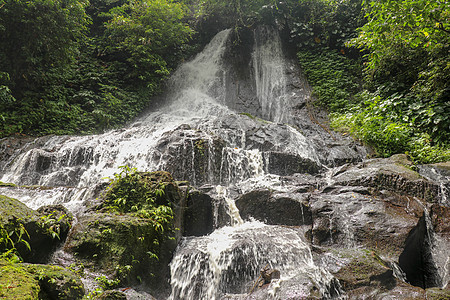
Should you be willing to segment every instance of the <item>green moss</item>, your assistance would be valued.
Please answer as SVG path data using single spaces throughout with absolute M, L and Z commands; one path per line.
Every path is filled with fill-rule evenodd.
M 38 299 L 38 295 L 40 291 L 39 283 L 34 276 L 27 271 L 25 266 L 21 264 L 9 262 L 4 260 L 0 260 L 0 298 L 4 299 L 31 300 Z
M 1 210 L 0 219 L 0 225 L 5 225 L 11 218 L 20 219 L 27 219 L 37 215 L 35 211 L 28 207 L 24 204 L 17 200 L 0 194 L 0 212 Z
M 81 299 L 84 294 L 84 288 L 80 279 L 73 272 L 57 266 L 26 264 L 18 263 L 0 259 L 0 298 L 5 299 L 31 300 L 40 299 L 51 299 L 70 300 Z
M 42 265 L 29 265 L 25 267 L 29 273 L 33 275 L 36 280 L 38 280 L 41 289 L 40 298 L 56 299 L 63 300 L 81 299 L 84 295 L 84 288 L 80 279 L 71 271 L 58 266 Z
M 12 183 L 5 183 L 1 181 L 0 182 L 0 187 L 16 187 L 16 185 Z
M 242 112 L 244 113 L 240 113 L 240 115 L 243 115 L 248 117 L 253 120 L 256 118 L 256 117 L 252 115 L 249 113 Z

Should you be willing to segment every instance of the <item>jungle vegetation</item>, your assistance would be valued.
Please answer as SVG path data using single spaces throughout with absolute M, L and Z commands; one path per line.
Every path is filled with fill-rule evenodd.
M 429 163 L 450 159 L 450 103 L 449 99 L 450 65 L 449 57 L 450 7 L 449 1 L 390 0 L 199 0 L 0 0 L 0 137 L 16 134 L 44 135 L 49 134 L 88 134 L 123 125 L 152 104 L 151 97 L 159 94 L 166 79 L 178 64 L 193 55 L 219 30 L 225 27 L 233 27 L 235 32 L 264 23 L 274 25 L 287 34 L 313 90 L 318 103 L 329 111 L 333 128 L 352 135 L 373 146 L 378 156 L 388 156 L 397 153 L 407 153 L 418 163 Z

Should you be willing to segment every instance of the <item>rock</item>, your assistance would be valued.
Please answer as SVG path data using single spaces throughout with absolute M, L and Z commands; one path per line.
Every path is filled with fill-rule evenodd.
M 407 160 L 407 156 L 398 154 L 386 159 L 376 159 L 368 160 L 355 166 L 350 166 L 333 177 L 334 184 L 344 186 L 362 186 L 375 188 L 377 190 L 387 190 L 401 194 L 420 198 L 430 202 L 438 202 L 440 198 L 440 187 L 438 183 L 425 179 L 416 172 L 411 169 L 411 162 Z
M 236 204 L 243 219 L 248 219 L 252 217 L 258 220 L 266 222 L 267 224 L 278 225 L 298 226 L 312 223 L 310 207 L 307 204 L 307 198 L 301 194 L 291 194 L 275 193 L 268 190 L 255 190 L 241 196 L 240 198 L 236 200 Z
M 15 232 L 12 238 L 18 251 L 25 262 L 36 263 L 45 263 L 55 249 L 63 243 L 71 227 L 72 217 L 70 213 L 61 205 L 43 207 L 35 211 L 15 199 L 0 195 L 0 224 L 10 232 Z M 21 242 L 17 243 L 18 239 L 21 234 L 21 239 L 26 241 L 28 244 Z
M 70 300 L 82 299 L 85 293 L 83 284 L 79 278 L 69 270 L 60 267 L 54 266 L 39 265 L 16 263 L 0 260 L 0 297 L 7 299 L 15 299 L 19 300 L 28 299 Z
M 122 292 L 114 290 L 106 290 L 99 296 L 95 299 L 102 300 L 127 300 L 126 294 L 125 294 Z
M 393 288 L 396 284 L 396 280 L 393 274 L 393 270 L 375 253 L 371 251 L 360 251 L 358 250 L 354 251 L 350 250 L 347 253 L 350 257 L 348 262 L 337 271 L 332 274 L 339 280 L 344 291 L 348 292 L 363 287 L 378 290 L 388 290 Z
M 212 232 L 214 228 L 213 220 L 214 222 L 213 199 L 208 195 L 200 192 L 200 191 L 195 190 L 189 192 L 187 203 L 184 215 L 184 236 L 200 236 L 208 234 Z
M 176 240 L 169 238 L 176 236 L 168 227 L 164 227 L 161 232 L 156 226 L 152 216 L 148 217 L 142 217 L 132 212 L 123 212 L 119 213 L 109 212 L 107 207 L 100 205 L 88 213 L 81 216 L 71 232 L 65 245 L 65 250 L 74 254 L 77 261 L 84 264 L 87 269 L 104 274 L 111 280 L 116 280 L 120 285 L 127 284 L 136 284 L 142 281 L 153 287 L 166 288 L 169 271 L 168 265 L 176 246 Z M 156 188 L 162 188 L 163 192 L 156 195 L 155 204 L 160 205 L 168 205 L 174 207 L 184 207 L 184 196 L 170 174 L 166 172 L 154 172 L 150 173 L 139 173 L 139 180 L 151 191 Z M 172 223 L 176 224 L 182 224 L 182 216 L 176 216 Z M 134 204 L 140 206 L 139 202 Z
M 450 299 L 450 289 L 443 289 L 435 288 L 431 288 L 426 290 L 426 299 L 429 300 L 439 300 Z
M 322 168 L 317 163 L 312 160 L 304 158 L 300 156 L 287 153 L 270 151 L 266 153 L 266 163 L 265 168 L 269 173 L 284 176 L 291 175 L 295 173 L 300 173 L 317 174 Z
M 260 271 L 262 281 L 260 285 L 261 286 L 265 284 L 268 284 L 272 282 L 272 280 L 276 279 L 280 279 L 280 271 L 275 269 L 270 269 L 267 267 Z
M 38 279 L 41 290 L 40 294 L 40 298 L 49 299 L 62 300 L 83 299 L 85 291 L 82 281 L 72 272 L 66 269 L 57 266 L 43 265 L 27 265 L 27 271 L 34 275 Z
M 373 251 L 364 249 L 331 249 L 323 251 L 317 258 L 319 262 L 324 268 L 328 268 L 340 283 L 340 287 L 348 299 L 361 299 L 361 295 L 370 295 L 375 299 L 425 299 L 425 295 L 424 290 L 410 285 L 394 277 L 394 271 L 391 263 L 385 261 Z
M 415 286 L 418 286 L 422 288 L 437 287 L 442 286 L 442 279 L 440 275 L 432 253 L 434 246 L 431 237 L 433 233 L 429 231 L 425 220 L 426 216 L 424 214 L 419 220 L 417 226 L 412 229 L 406 240 L 404 249 L 399 258 L 399 265 L 406 274 L 406 278 L 409 283 Z
M 27 300 L 33 300 L 37 299 L 40 292 L 40 288 L 39 281 L 35 279 L 34 275 L 26 271 L 26 269 L 23 264 L 9 262 L 2 259 L 0 259 L 0 298 L 4 299 Z
M 396 259 L 403 250 L 404 244 L 410 230 L 416 226 L 419 216 L 414 214 L 414 201 L 399 199 L 390 194 L 377 196 L 366 194 L 367 190 L 359 187 L 337 187 L 327 193 L 314 192 L 309 200 L 312 217 L 312 227 L 306 234 L 307 238 L 315 245 L 333 245 L 350 248 L 361 246 L 368 248 L 379 249 L 385 255 Z M 392 199 L 405 205 L 400 207 L 390 203 Z M 412 201 L 409 211 L 403 209 Z M 423 213 L 421 209 L 417 207 L 418 213 Z
M 171 173 L 178 180 L 184 180 L 189 181 L 194 185 L 201 185 L 208 182 L 219 182 L 221 177 L 220 171 L 223 158 L 223 149 L 225 145 L 224 141 L 220 138 L 216 136 L 210 135 L 199 130 L 192 129 L 182 124 L 180 127 L 163 135 L 157 146 L 157 151 L 153 155 L 153 160 L 161 160 L 165 162 L 165 170 Z

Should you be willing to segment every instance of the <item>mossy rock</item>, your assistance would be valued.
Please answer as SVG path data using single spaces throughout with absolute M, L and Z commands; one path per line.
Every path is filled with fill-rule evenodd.
M 344 255 L 351 258 L 348 263 L 341 268 L 334 275 L 341 283 L 344 290 L 349 291 L 364 286 L 372 286 L 383 289 L 391 289 L 396 285 L 396 281 L 393 275 L 393 271 L 375 252 L 367 250 L 360 251 L 358 250 L 347 250 L 349 251 L 342 250 L 346 253 Z
M 85 293 L 84 287 L 82 281 L 71 271 L 58 266 L 42 265 L 27 265 L 26 268 L 29 273 L 35 276 L 35 279 L 39 280 L 40 290 L 40 298 L 45 299 L 71 300 L 72 299 L 82 299 Z
M 412 167 L 412 163 L 407 159 L 406 155 L 400 154 L 387 158 L 383 158 L 368 160 L 356 166 L 349 166 L 340 173 L 334 177 L 335 184 L 346 186 L 360 186 L 371 187 L 379 191 L 386 190 L 406 195 L 420 198 L 429 202 L 434 202 L 438 201 L 440 193 L 440 188 L 439 184 L 428 180 L 419 175 Z
M 99 295 L 97 299 L 100 300 L 126 300 L 127 298 L 127 296 L 123 293 L 119 291 L 113 290 L 106 290 L 108 291 L 104 291 L 101 295 Z
M 115 207 L 113 201 L 109 198 L 109 193 L 114 193 L 116 197 L 121 193 L 119 197 L 126 196 L 126 188 L 119 186 L 115 187 L 117 180 L 106 192 L 103 199 L 104 203 L 97 206 L 87 214 L 79 218 L 69 237 L 65 246 L 66 250 L 74 254 L 76 258 L 89 269 L 106 275 L 108 279 L 122 285 L 136 284 L 143 281 L 151 285 L 165 284 L 169 271 L 168 266 L 177 242 L 171 238 L 175 236 L 170 223 L 159 223 L 154 220 L 162 217 L 152 209 L 163 206 L 180 207 L 183 197 L 176 183 L 168 172 L 141 172 L 133 173 L 138 182 L 134 181 L 130 184 L 140 192 L 128 200 L 133 201 L 132 205 L 138 207 L 138 211 L 128 210 L 129 205 L 122 207 Z M 149 202 L 139 197 L 141 195 L 155 197 Z M 163 189 L 163 192 L 155 193 L 156 189 Z M 142 210 L 146 210 L 151 215 L 143 214 Z M 158 224 L 165 224 L 158 228 Z M 130 183 L 125 180 L 125 185 Z
M 429 300 L 446 300 L 450 299 L 450 289 L 449 289 L 430 288 L 426 290 L 426 299 Z
M 1 181 L 0 182 L 0 187 L 14 187 L 18 186 L 12 183 L 5 183 Z
M 84 287 L 80 279 L 70 271 L 61 267 L 44 265 L 31 265 L 0 260 L 0 298 L 5 299 L 18 299 L 22 300 L 27 299 L 71 300 L 82 299 L 85 293 Z
M 36 263 L 45 263 L 51 254 L 65 239 L 71 227 L 72 217 L 68 210 L 61 205 L 56 205 L 44 206 L 35 211 L 25 205 L 18 200 L 6 196 L 0 195 L 0 226 L 8 232 L 18 232 L 11 237 L 20 255 L 25 262 Z M 24 229 L 27 231 L 22 233 L 21 239 L 28 243 L 30 247 L 23 242 L 19 242 L 18 234 Z
M 9 261 L 0 260 L 0 298 L 4 299 L 31 300 L 37 299 L 41 289 L 38 281 L 33 274 L 29 273 L 26 268 L 23 264 L 8 262 Z
M 38 216 L 38 213 L 25 205 L 21 202 L 15 199 L 2 195 L 0 195 L 0 225 L 6 228 L 7 225 L 13 220 L 29 220 L 34 218 Z

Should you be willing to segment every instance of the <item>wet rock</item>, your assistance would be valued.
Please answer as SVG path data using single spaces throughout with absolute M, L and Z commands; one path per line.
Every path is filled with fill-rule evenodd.
M 403 250 L 404 244 L 409 232 L 417 223 L 419 216 L 414 213 L 414 200 L 398 198 L 394 195 L 387 195 L 381 196 L 367 195 L 367 189 L 356 187 L 337 187 L 326 193 L 314 192 L 309 200 L 312 217 L 312 227 L 306 234 L 307 239 L 314 245 L 335 245 L 341 247 L 348 247 L 363 246 L 368 248 L 379 249 L 386 255 L 397 258 Z M 391 203 L 395 201 L 403 205 L 399 206 Z M 423 213 L 421 209 L 417 207 L 418 213 Z M 410 207 L 409 211 L 404 208 Z
M 280 279 L 280 271 L 275 269 L 270 269 L 267 267 L 260 271 L 261 278 L 262 280 L 260 284 L 259 283 L 260 287 L 266 284 L 268 284 L 272 282 L 272 280 L 279 279 Z
M 399 258 L 399 265 L 406 274 L 406 278 L 409 283 L 415 286 L 418 286 L 422 288 L 439 287 L 442 285 L 442 279 L 439 274 L 439 271 L 433 258 L 432 252 L 434 247 L 433 242 L 431 239 L 432 234 L 427 226 L 424 215 L 419 220 L 417 226 L 412 229 L 405 242 L 405 247 Z
M 351 250 L 346 253 L 350 256 L 347 263 L 339 269 L 340 270 L 332 274 L 340 281 L 343 290 L 348 292 L 363 287 L 378 290 L 389 290 L 396 286 L 396 280 L 393 275 L 393 271 L 376 253 L 369 251 L 351 251 Z
M 51 136 L 48 136 L 37 139 L 35 137 L 16 135 L 0 139 L 0 175 L 3 175 L 2 171 L 21 153 L 36 147 L 42 146 Z
M 185 180 L 189 181 L 194 185 L 201 185 L 207 182 L 216 182 L 220 180 L 221 163 L 223 159 L 222 154 L 224 146 L 224 141 L 218 137 L 207 134 L 199 130 L 192 129 L 183 125 L 178 128 L 165 134 L 160 140 L 157 146 L 158 151 L 153 154 L 153 160 L 159 159 L 165 161 L 165 170 L 169 172 L 178 180 Z
M 190 191 L 188 197 L 184 214 L 184 236 L 200 236 L 208 234 L 212 232 L 214 228 L 213 227 L 214 214 L 213 209 L 213 200 L 210 196 L 199 191 L 193 190 L 195 191 Z
M 105 290 L 101 295 L 96 298 L 99 300 L 127 300 L 126 294 L 125 294 L 122 292 L 114 290 Z
M 266 152 L 266 165 L 265 167 L 269 173 L 284 176 L 291 175 L 295 173 L 300 173 L 317 174 L 322 168 L 315 162 L 309 159 L 306 159 L 299 156 L 287 153 L 279 152 Z
M 323 249 L 317 256 L 317 260 L 320 265 L 330 271 L 340 283 L 340 288 L 344 294 L 349 299 L 359 299 L 363 295 L 370 295 L 376 299 L 392 298 L 399 299 L 423 299 L 424 293 L 422 289 L 409 285 L 401 281 L 394 276 L 394 271 L 392 268 L 392 263 L 385 261 L 373 251 L 362 249 Z
M 435 288 L 431 288 L 426 290 L 426 298 L 424 299 L 431 300 L 437 300 L 450 299 L 450 289 L 443 289 Z
M 241 196 L 240 198 L 236 200 L 236 204 L 243 219 L 248 219 L 252 217 L 258 220 L 266 222 L 267 224 L 278 225 L 298 226 L 312 223 L 310 207 L 307 204 L 307 198 L 301 194 L 293 194 L 275 193 L 269 190 L 255 190 Z
M 440 198 L 442 205 L 447 206 L 445 207 L 450 207 L 450 162 L 444 162 L 435 164 L 427 165 L 422 165 L 418 166 L 418 171 L 420 175 L 440 185 Z
M 339 174 L 333 176 L 334 184 L 339 185 L 363 186 L 370 187 L 380 190 L 384 189 L 403 194 L 420 198 L 430 202 L 438 202 L 440 198 L 440 187 L 438 183 L 427 180 L 411 169 L 412 163 L 407 159 L 406 155 L 399 154 L 386 159 L 376 159 L 368 160 L 355 166 L 349 167 L 344 171 Z

